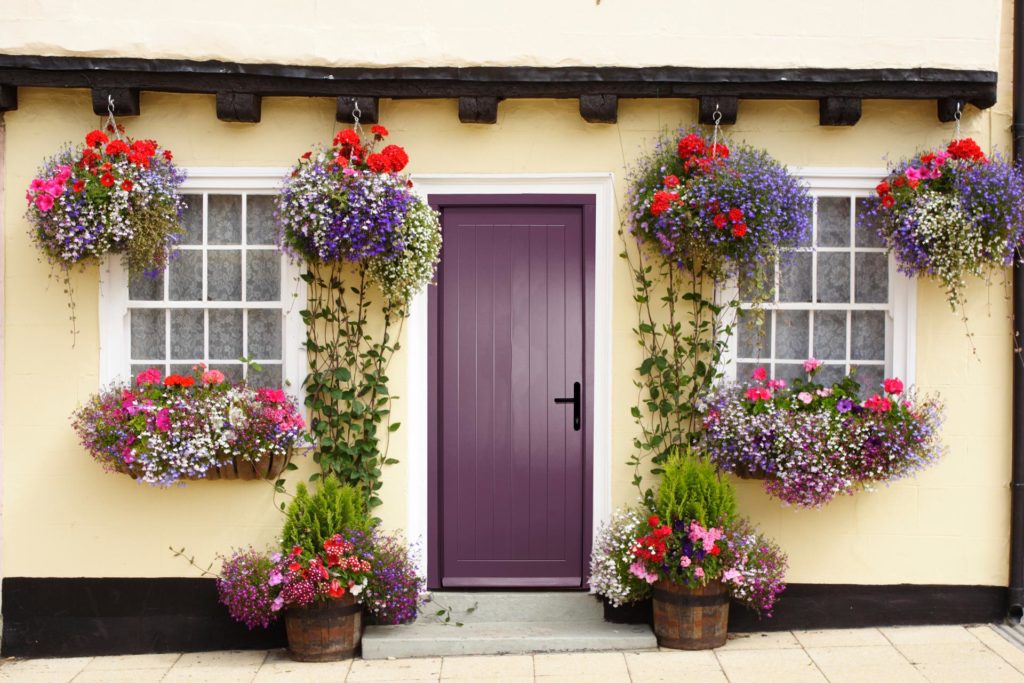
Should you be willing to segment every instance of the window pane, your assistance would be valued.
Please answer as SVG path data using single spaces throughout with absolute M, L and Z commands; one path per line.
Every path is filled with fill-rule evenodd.
M 818 245 L 828 247 L 848 247 L 850 243 L 850 199 L 846 197 L 819 197 L 817 201 L 818 215 Z
M 250 385 L 257 387 L 263 387 L 280 388 L 282 385 L 282 366 L 263 364 L 260 371 L 256 371 L 249 367 L 247 380 Z
M 164 359 L 166 351 L 165 346 L 166 335 L 165 322 L 165 311 L 161 309 L 133 309 L 130 313 L 131 357 L 138 360 L 143 360 L 147 359 L 160 360 Z
M 246 297 L 248 301 L 276 301 L 280 299 L 280 281 L 281 255 L 275 250 L 249 250 L 247 254 L 247 264 Z
M 764 324 L 756 325 L 757 320 L 754 314 L 748 313 L 739 318 L 736 329 L 738 358 L 770 358 L 770 348 L 772 320 L 772 315 L 771 311 L 764 311 L 761 317 Z
M 176 374 L 188 377 L 193 375 L 193 369 L 194 364 L 172 364 L 170 367 L 170 374 Z
M 804 252 L 788 255 L 781 266 L 780 297 L 780 302 L 811 302 L 812 266 L 812 254 Z
M 183 212 L 182 217 L 182 224 L 185 229 L 185 233 L 182 237 L 179 243 L 189 245 L 202 245 L 202 228 L 203 196 L 200 194 L 184 195 L 186 206 Z
M 818 287 L 817 291 L 818 301 L 824 303 L 848 303 L 850 299 L 850 255 L 846 253 L 818 253 Z
M 222 372 L 230 383 L 237 383 L 242 381 L 243 377 L 243 366 L 239 363 L 223 363 L 212 365 L 211 368 L 216 369 Z
M 888 257 L 881 253 L 857 253 L 856 257 L 855 274 L 855 283 L 856 303 L 888 303 Z
M 162 375 L 166 374 L 165 364 L 158 362 L 145 364 L 131 364 L 131 375 L 130 382 L 132 386 L 135 386 L 135 378 L 143 372 L 151 368 L 155 368 L 160 371 Z
M 241 250 L 210 250 L 207 255 L 208 278 L 207 289 L 209 301 L 240 301 L 242 297 L 241 276 Z
M 824 365 L 819 369 L 815 375 L 815 381 L 827 387 L 832 385 L 841 380 L 845 375 L 845 367 L 842 365 Z
M 876 248 L 884 247 L 884 241 L 878 236 L 877 229 L 877 221 L 865 219 L 868 198 L 858 198 L 856 201 L 857 221 L 856 238 L 856 246 L 863 248 L 871 247 Z
M 247 212 L 246 219 L 247 243 L 251 245 L 273 245 L 275 241 L 275 235 L 276 231 L 273 214 L 275 197 L 267 195 L 248 195 L 247 200 Z
M 783 379 L 790 383 L 797 379 L 807 378 L 802 363 L 776 363 L 774 375 L 775 379 Z
M 164 283 L 164 277 L 162 272 L 153 277 L 143 274 L 133 274 L 129 280 L 129 299 L 136 301 L 162 301 L 164 297 L 163 289 Z
M 171 311 L 171 359 L 202 359 L 204 355 L 204 313 L 202 309 L 177 309 Z
M 241 309 L 218 309 L 209 311 L 209 358 L 221 360 L 232 360 L 240 358 L 243 354 L 242 313 Z
M 797 359 L 801 361 L 809 356 L 809 315 L 807 311 L 776 311 L 775 358 L 784 359 Z
M 814 357 L 823 360 L 846 360 L 846 331 L 847 313 L 843 311 L 817 311 L 815 315 L 814 330 Z
M 856 374 L 855 378 L 861 386 L 860 397 L 865 398 L 873 394 L 883 392 L 882 385 L 884 377 L 884 366 L 878 365 L 864 365 L 860 366 L 852 366 L 856 368 Z
M 736 377 L 737 381 L 743 383 L 751 381 L 753 373 L 757 368 L 762 367 L 768 369 L 768 363 L 737 363 L 737 373 Z
M 280 310 L 250 310 L 248 314 L 248 356 L 258 359 L 281 359 L 282 339 L 282 315 Z
M 854 311 L 852 315 L 851 344 L 851 358 L 855 360 L 885 360 L 886 320 L 886 313 L 882 311 Z
M 208 244 L 241 244 L 241 195 L 208 195 Z
M 169 264 L 169 299 L 173 301 L 200 301 L 202 296 L 202 252 L 198 250 L 180 250 Z
M 799 247 L 812 247 L 813 234 L 813 230 L 808 230 L 806 237 L 796 244 Z M 814 209 L 813 204 L 809 204 L 806 218 L 808 227 L 813 224 L 813 213 Z

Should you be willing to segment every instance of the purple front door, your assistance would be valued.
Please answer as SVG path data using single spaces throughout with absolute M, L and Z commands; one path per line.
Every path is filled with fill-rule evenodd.
M 593 198 L 508 196 L 504 197 L 431 197 L 442 213 L 444 243 L 436 291 L 431 300 L 432 458 L 431 586 L 438 587 L 582 587 L 589 544 L 590 458 L 588 305 L 591 273 Z

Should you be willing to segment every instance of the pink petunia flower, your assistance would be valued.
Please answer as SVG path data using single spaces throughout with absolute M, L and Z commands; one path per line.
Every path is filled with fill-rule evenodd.
M 211 371 L 204 372 L 201 377 L 203 384 L 207 385 L 224 383 L 225 379 L 225 375 L 219 370 L 209 370 Z
M 810 404 L 813 400 L 813 396 L 810 392 L 803 391 L 798 394 L 797 397 L 799 400 L 805 404 Z
M 690 556 L 683 555 L 680 560 L 680 566 L 683 568 L 688 568 L 692 563 Z
M 166 432 L 171 428 L 171 423 L 169 415 L 169 409 L 163 407 L 156 415 L 155 423 L 158 430 Z

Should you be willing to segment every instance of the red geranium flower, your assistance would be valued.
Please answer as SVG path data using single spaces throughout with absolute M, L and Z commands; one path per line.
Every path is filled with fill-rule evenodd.
M 131 191 L 133 187 L 133 185 L 132 181 L 128 179 L 124 179 L 121 186 L 126 191 Z
M 106 187 L 110 187 L 114 185 L 115 181 L 114 177 L 110 173 L 105 173 L 100 179 L 101 184 L 102 184 Z
M 885 392 L 889 394 L 898 394 L 902 392 L 904 388 L 903 382 L 897 378 L 886 378 L 883 384 Z
M 358 134 L 352 129 L 344 129 L 337 133 L 334 139 L 334 145 L 347 145 L 358 146 L 360 142 Z
M 950 143 L 947 148 L 947 152 L 952 156 L 959 159 L 964 159 L 972 161 L 984 161 L 985 157 L 984 153 L 974 140 L 969 138 L 959 140 L 955 140 Z
M 371 131 L 376 137 L 377 135 L 380 139 L 389 135 L 388 129 L 381 125 L 374 125 L 371 127 Z
M 675 175 L 666 175 L 663 180 L 665 187 L 669 189 L 673 189 L 680 186 L 680 182 L 679 178 Z
M 115 139 L 108 144 L 105 149 L 105 154 L 112 155 L 126 153 L 129 149 L 128 145 L 123 140 Z
M 301 568 L 301 564 L 298 562 L 293 561 L 288 565 L 288 569 L 293 572 L 298 572 Z
M 746 224 L 742 223 L 735 223 L 732 228 L 732 233 L 735 238 L 742 238 L 747 232 L 747 228 Z
M 890 188 L 889 183 L 884 180 L 875 187 L 877 194 L 881 196 L 886 194 L 890 192 Z
M 298 545 L 294 545 L 290 552 L 290 556 L 297 556 L 301 555 L 303 550 L 302 546 Z
M 340 598 L 344 596 L 346 592 L 346 588 L 342 586 L 341 582 L 337 579 L 333 579 L 329 585 L 328 594 L 331 598 Z
M 712 145 L 712 146 L 709 152 L 710 155 L 721 159 L 725 159 L 729 158 L 730 153 L 728 148 L 726 145 L 719 143 Z
M 678 199 L 678 194 L 662 191 L 658 191 L 654 193 L 650 210 L 651 214 L 655 216 L 659 215 L 669 208 L 671 202 Z
M 692 133 L 682 138 L 681 138 L 678 144 L 678 153 L 681 159 L 689 159 L 690 157 L 704 153 L 706 148 L 705 143 L 702 137 L 696 133 Z
M 83 191 L 85 184 L 83 180 L 79 179 L 74 182 L 72 190 L 77 193 Z
M 408 163 L 409 159 L 408 155 L 402 147 L 395 145 L 388 145 L 380 152 L 387 160 L 391 171 L 396 173 L 402 171 Z
M 380 173 L 387 172 L 391 170 L 388 160 L 381 153 L 373 153 L 368 156 L 366 160 L 367 167 L 374 173 Z
M 720 213 L 713 217 L 713 222 L 716 228 L 723 229 L 727 223 L 727 219 L 725 214 Z
M 86 144 L 90 147 L 98 147 L 107 143 L 109 139 L 106 134 L 99 130 L 94 130 L 87 134 L 86 139 Z
M 881 204 L 885 207 L 892 207 L 895 203 L 895 198 L 890 194 L 886 194 L 881 197 Z
M 729 210 L 729 219 L 734 222 L 738 222 L 742 220 L 744 216 L 743 211 L 738 208 L 733 208 Z
M 164 150 L 163 152 L 163 156 L 165 160 L 170 161 L 173 159 L 173 155 L 171 151 L 169 150 Z
M 656 515 L 652 515 L 647 519 L 648 523 L 652 528 L 660 526 L 660 518 Z
M 709 549 L 709 554 L 713 556 L 717 556 L 721 554 L 721 550 L 719 546 L 715 545 L 714 544 L 710 550 Z

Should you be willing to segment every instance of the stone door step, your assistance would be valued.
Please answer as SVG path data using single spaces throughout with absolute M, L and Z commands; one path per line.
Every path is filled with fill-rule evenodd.
M 362 658 L 367 659 L 443 656 L 515 654 L 554 652 L 648 650 L 657 649 L 656 640 L 649 626 L 615 624 L 598 621 L 554 621 L 550 622 L 464 622 L 464 626 L 420 623 L 398 626 L 367 626 L 362 639 Z
M 445 621 L 449 624 L 461 623 L 538 622 L 603 622 L 603 609 L 598 597 L 585 592 L 545 591 L 522 592 L 506 591 L 434 591 L 426 597 L 416 624 L 438 624 Z

